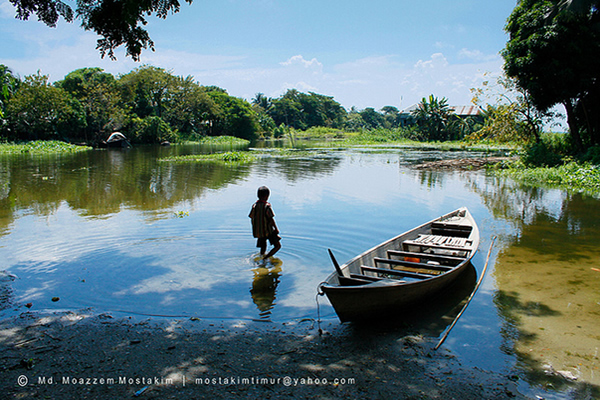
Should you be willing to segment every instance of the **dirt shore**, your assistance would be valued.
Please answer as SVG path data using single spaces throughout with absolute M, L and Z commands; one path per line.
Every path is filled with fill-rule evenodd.
M 435 341 L 419 335 L 412 335 L 392 329 L 370 329 L 329 321 L 321 324 L 322 336 L 314 320 L 289 323 L 270 323 L 247 321 L 205 321 L 184 318 L 138 320 L 129 317 L 117 318 L 108 314 L 90 315 L 69 312 L 47 315 L 28 313 L 0 321 L 0 391 L 4 398 L 98 399 L 139 397 L 147 399 L 252 398 L 336 399 L 341 398 L 382 399 L 508 399 L 523 398 L 512 379 L 495 373 L 461 366 L 460 361 L 443 348 L 434 352 Z

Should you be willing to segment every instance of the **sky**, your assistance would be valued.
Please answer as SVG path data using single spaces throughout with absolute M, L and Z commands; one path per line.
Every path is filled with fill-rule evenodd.
M 348 110 L 353 107 L 359 110 L 369 107 L 377 109 L 390 105 L 404 110 L 429 95 L 447 98 L 450 105 L 469 105 L 472 97 L 470 88 L 481 87 L 482 82 L 501 73 L 503 62 L 500 53 L 509 38 L 503 29 L 517 0 L 343 0 L 196 0 L 190 5 L 182 1 L 180 13 L 170 15 L 164 20 L 150 16 L 146 28 L 155 44 L 155 51 L 144 50 L 140 62 L 131 61 L 122 49 L 116 52 L 117 61 L 101 57 L 96 48 L 97 35 L 83 30 L 78 21 L 67 23 L 61 20 L 55 28 L 49 28 L 33 16 L 27 21 L 15 20 L 15 8 L 6 0 L 0 0 L 0 62 L 22 77 L 40 72 L 54 81 L 60 80 L 71 71 L 85 67 L 99 67 L 117 76 L 146 64 L 166 69 L 176 75 L 191 76 L 202 85 L 214 85 L 226 89 L 230 95 L 250 100 L 259 92 L 277 98 L 291 88 L 331 96 Z

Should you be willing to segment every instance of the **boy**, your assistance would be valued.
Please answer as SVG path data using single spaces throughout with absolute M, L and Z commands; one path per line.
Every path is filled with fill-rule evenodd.
M 275 223 L 274 216 L 275 216 L 270 203 L 267 201 L 271 191 L 265 186 L 261 186 L 258 190 L 258 199 L 253 205 L 249 215 L 251 219 L 253 231 L 253 235 L 257 240 L 257 245 L 260 249 L 260 255 L 266 259 L 273 256 L 281 247 L 280 240 L 282 239 L 278 236 L 279 231 Z M 265 256 L 267 244 L 267 238 L 273 247 L 269 253 Z

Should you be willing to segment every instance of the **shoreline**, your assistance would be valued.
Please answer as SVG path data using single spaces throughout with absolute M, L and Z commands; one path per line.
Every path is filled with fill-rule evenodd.
M 511 399 L 525 399 L 517 390 L 517 383 L 509 377 L 493 372 L 462 366 L 460 360 L 444 348 L 434 352 L 435 339 L 392 329 L 369 329 L 328 321 L 322 322 L 323 335 L 319 335 L 316 321 L 281 323 L 223 320 L 162 319 L 152 318 L 138 320 L 131 317 L 115 318 L 109 314 L 89 315 L 73 312 L 46 314 L 25 312 L 18 316 L 0 320 L 0 347 L 2 354 L 0 389 L 11 399 L 30 398 L 95 399 L 137 397 L 151 399 L 191 399 L 200 397 L 223 398 L 308 398 L 327 399 L 336 398 Z

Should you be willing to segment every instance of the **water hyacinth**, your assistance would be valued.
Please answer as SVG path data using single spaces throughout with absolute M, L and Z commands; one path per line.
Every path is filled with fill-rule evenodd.
M 158 159 L 162 162 L 218 162 L 230 164 L 237 163 L 246 163 L 254 161 L 257 158 L 246 152 L 231 151 L 233 152 L 229 152 L 210 154 L 201 154 L 169 157 Z
M 544 167 L 524 169 L 522 168 L 513 168 L 503 172 L 514 178 L 529 184 L 536 185 L 543 184 L 568 189 L 582 190 L 596 193 L 600 193 L 600 166 L 587 163 L 570 162 L 558 167 Z
M 21 144 L 10 143 L 0 144 L 0 153 L 7 154 L 19 154 L 23 153 L 36 154 L 71 153 L 90 150 L 92 148 L 88 146 L 81 146 L 55 140 L 49 141 L 37 140 L 39 141 L 33 141 Z

